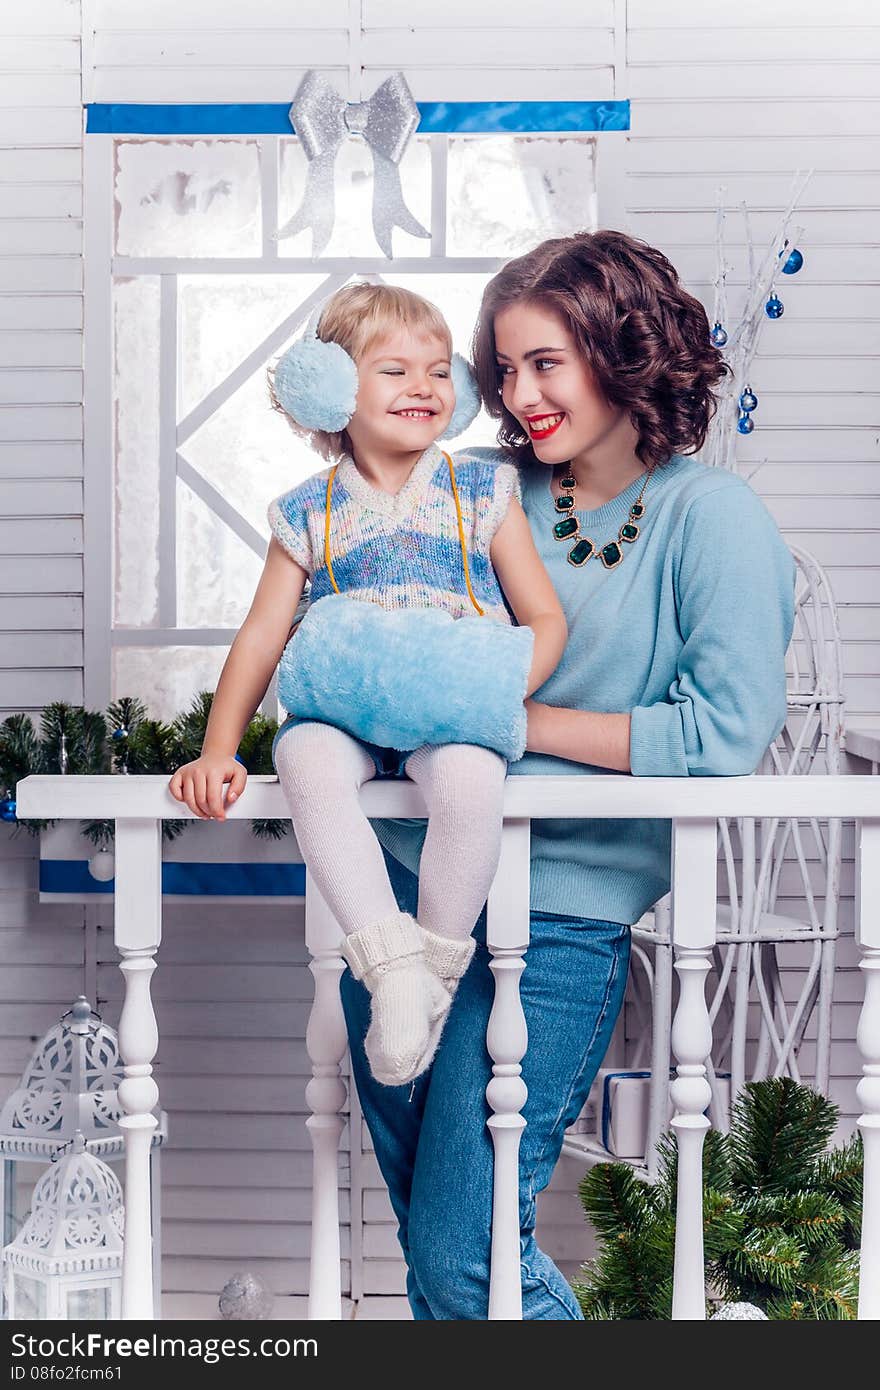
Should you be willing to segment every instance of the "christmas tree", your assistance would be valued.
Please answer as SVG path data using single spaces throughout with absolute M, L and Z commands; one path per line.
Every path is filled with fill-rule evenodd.
M 862 1185 L 862 1146 L 858 1135 L 840 1148 L 826 1150 L 838 1118 L 837 1108 L 824 1097 L 786 1077 L 747 1084 L 736 1101 L 729 1134 L 707 1133 L 703 1161 L 703 1228 L 707 1282 L 717 1299 L 752 1303 L 774 1320 L 848 1320 L 856 1318 Z M 586 1319 L 670 1319 L 672 1299 L 677 1153 L 673 1139 L 663 1139 L 659 1182 L 651 1186 L 621 1162 L 596 1165 L 578 1187 L 585 1213 L 597 1231 L 600 1248 L 597 1259 L 584 1266 L 574 1289 Z

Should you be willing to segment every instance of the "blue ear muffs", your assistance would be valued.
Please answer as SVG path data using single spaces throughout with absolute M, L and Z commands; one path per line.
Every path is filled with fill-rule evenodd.
M 473 422 L 479 413 L 482 402 L 473 369 L 463 356 L 455 352 L 452 357 L 451 372 L 456 399 L 456 404 L 448 426 L 441 439 L 451 439 L 465 431 Z
M 288 348 L 278 361 L 274 370 L 273 391 L 278 402 L 297 424 L 306 429 L 335 433 L 344 430 L 354 414 L 358 387 L 358 373 L 354 360 L 338 343 L 321 341 L 317 336 L 320 311 L 311 319 L 303 336 Z
M 278 402 L 297 424 L 306 429 L 335 433 L 344 430 L 355 412 L 358 387 L 358 375 L 355 361 L 338 343 L 320 341 L 317 332 L 321 309 L 311 318 L 303 336 L 287 349 L 274 367 L 273 390 Z M 481 399 L 472 368 L 459 353 L 452 355 L 451 372 L 456 399 L 454 411 L 442 439 L 451 439 L 465 431 L 477 416 L 481 407 Z

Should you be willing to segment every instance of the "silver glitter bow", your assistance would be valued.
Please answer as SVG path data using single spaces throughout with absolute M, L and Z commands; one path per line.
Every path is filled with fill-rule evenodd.
M 311 69 L 303 76 L 288 115 L 309 160 L 306 188 L 299 209 L 274 236 L 277 241 L 312 227 L 312 257 L 318 257 L 331 239 L 335 214 L 334 165 L 339 148 L 348 134 L 361 134 L 372 151 L 374 170 L 372 221 L 376 239 L 385 256 L 392 258 L 392 231 L 395 225 L 414 236 L 429 237 L 431 233 L 418 222 L 404 203 L 398 165 L 419 122 L 419 112 L 403 74 L 397 72 L 386 79 L 367 102 L 348 104 L 320 74 Z

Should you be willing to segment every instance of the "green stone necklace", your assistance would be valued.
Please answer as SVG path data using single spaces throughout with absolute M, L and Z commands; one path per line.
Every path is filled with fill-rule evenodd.
M 621 563 L 624 557 L 623 543 L 631 544 L 638 539 L 640 532 L 637 522 L 645 515 L 643 496 L 654 469 L 649 468 L 637 499 L 630 508 L 628 521 L 620 527 L 617 539 L 609 541 L 598 549 L 590 538 L 580 535 L 580 521 L 572 514 L 575 503 L 573 491 L 577 484 L 575 478 L 569 473 L 560 479 L 561 495 L 555 499 L 555 509 L 565 516 L 553 526 L 553 534 L 557 540 L 564 541 L 576 537 L 575 543 L 568 552 L 567 561 L 577 567 L 584 565 L 594 554 L 598 554 L 606 569 L 613 569 Z

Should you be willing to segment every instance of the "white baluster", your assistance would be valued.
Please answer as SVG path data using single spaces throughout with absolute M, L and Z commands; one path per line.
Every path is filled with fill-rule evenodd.
M 678 1157 L 674 1283 L 672 1313 L 673 1320 L 703 1320 L 705 1316 L 705 1285 L 703 1244 L 702 1153 L 704 1137 L 710 1125 L 704 1113 L 712 1098 L 705 1065 L 711 1053 L 712 1031 L 705 996 L 705 978 L 711 966 L 711 953 L 715 938 L 717 835 L 714 819 L 691 822 L 674 822 L 672 857 L 672 904 L 675 968 L 680 978 L 680 995 L 672 1029 L 672 1048 L 678 1063 L 671 1093 L 675 1113 L 671 1123 L 677 1137 Z
M 340 929 L 311 877 L 307 873 L 305 918 L 307 946 L 311 956 L 310 969 L 315 981 L 315 992 L 306 1032 L 306 1044 L 313 1075 L 306 1088 L 306 1099 L 312 1113 L 306 1123 L 313 1149 L 312 1214 L 308 1319 L 313 1320 L 341 1320 L 341 1265 L 338 1166 L 340 1138 L 344 1127 L 343 1109 L 347 1093 L 340 1066 L 348 1042 L 339 989 L 339 979 L 346 966 L 339 949 L 342 938 Z M 360 1141 L 358 1136 L 350 1135 L 351 1146 Z
M 493 1060 L 493 1077 L 485 1092 L 493 1113 L 487 1121 L 494 1144 L 494 1173 L 489 1313 L 489 1320 L 520 1320 L 522 1316 L 519 1198 L 519 1145 L 525 1121 L 520 1113 L 529 1094 L 521 1075 L 521 1060 L 527 1048 L 527 1029 L 519 992 L 519 978 L 526 965 L 523 956 L 529 942 L 530 854 L 530 825 L 528 820 L 507 820 L 504 824 L 500 862 L 487 904 L 487 944 L 493 958 L 489 966 L 495 978 L 495 994 L 487 1031 L 487 1049 Z
M 654 909 L 655 930 L 657 934 L 654 957 L 651 1064 L 652 1077 L 650 1090 L 648 1127 L 645 1158 L 648 1177 L 652 1183 L 657 1180 L 659 1173 L 659 1158 L 657 1146 L 667 1128 L 668 1120 L 672 979 L 672 938 L 670 897 L 666 895 L 657 902 Z
M 863 1112 L 857 1120 L 864 1144 L 864 1180 L 858 1318 L 864 1320 L 880 1320 L 880 905 L 880 822 L 865 822 L 858 828 L 856 862 L 856 931 L 862 954 L 860 966 L 865 976 L 865 994 L 857 1031 L 857 1042 L 863 1061 L 863 1075 L 857 1086 L 857 1096 Z
M 159 1100 L 151 1064 L 158 1046 L 158 1031 L 150 993 L 150 980 L 155 967 L 154 955 L 161 939 L 161 820 L 131 819 L 116 822 L 115 861 L 114 941 L 122 957 L 120 966 L 126 986 L 118 1033 L 125 1075 L 117 1090 L 124 1114 L 119 1123 L 125 1139 L 125 1231 L 122 1277 L 122 1319 L 149 1319 L 153 1317 L 151 1189 L 150 1184 L 150 1150 L 153 1133 L 158 1123 L 153 1111 Z

